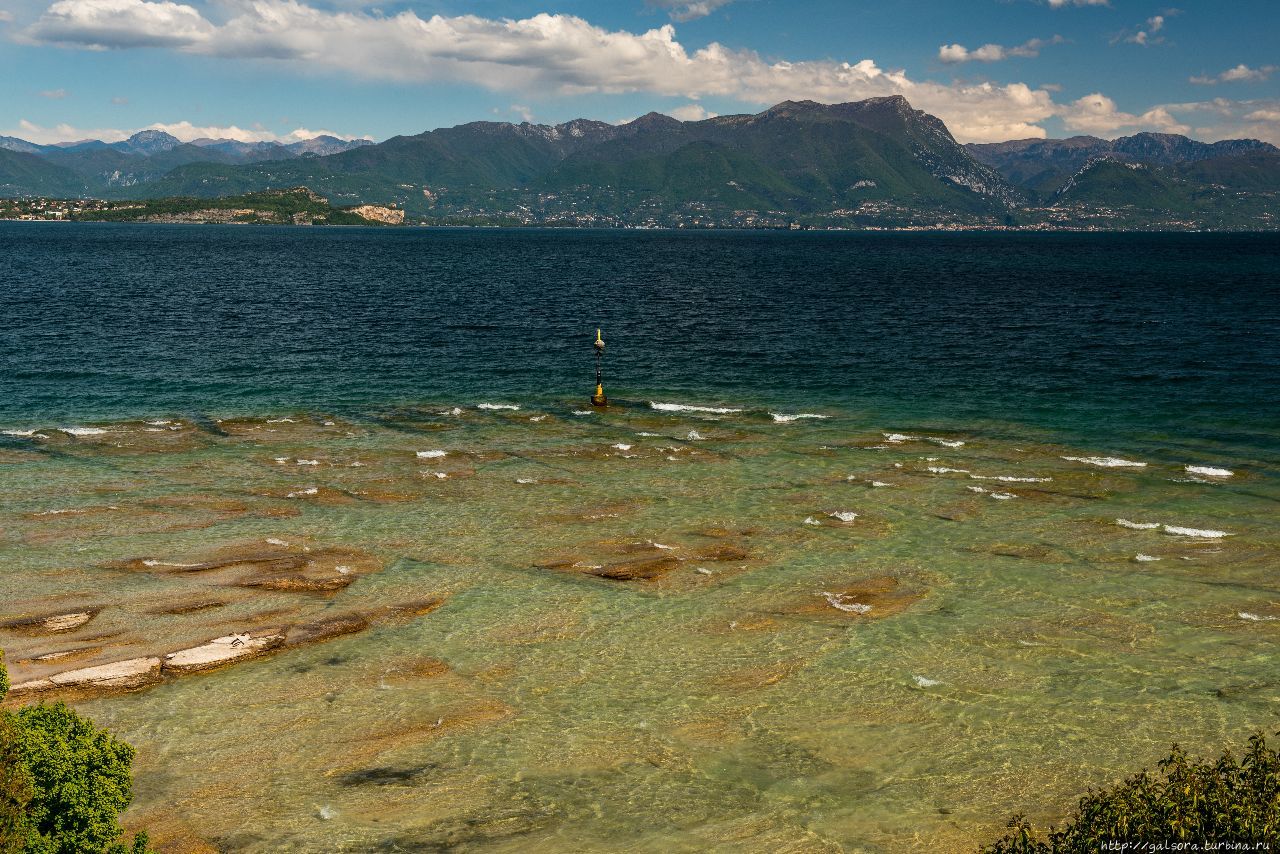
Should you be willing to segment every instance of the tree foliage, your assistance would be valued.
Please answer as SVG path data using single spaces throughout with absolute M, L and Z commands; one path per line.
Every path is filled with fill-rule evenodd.
M 1268 748 L 1265 737 L 1259 732 L 1250 738 L 1249 747 L 1238 761 L 1229 749 L 1215 761 L 1192 762 L 1181 748 L 1174 744 L 1170 755 L 1158 763 L 1159 772 L 1153 776 L 1145 770 L 1108 789 L 1090 792 L 1079 801 L 1075 815 L 1065 827 L 1038 834 L 1022 814 L 1009 821 L 1009 833 L 983 850 L 987 854 L 1095 854 L 1104 843 L 1193 843 L 1199 846 L 1222 842 L 1271 843 L 1280 838 L 1280 754 Z
M 147 840 L 143 832 L 135 836 L 131 846 L 126 847 L 118 818 L 132 799 L 130 767 L 136 751 L 131 747 L 60 702 L 26 707 L 14 712 L 0 712 L 0 852 L 34 854 L 120 854 L 145 851 Z M 0 659 L 0 700 L 8 691 L 8 676 Z

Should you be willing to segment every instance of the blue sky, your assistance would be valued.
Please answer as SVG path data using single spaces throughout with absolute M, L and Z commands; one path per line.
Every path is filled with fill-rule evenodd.
M 209 135 L 253 139 L 289 138 L 323 132 L 380 139 L 478 119 L 557 122 L 580 116 L 618 122 L 655 110 L 686 118 L 758 110 L 789 97 L 835 102 L 896 93 L 944 119 L 962 142 L 1089 133 L 1109 138 L 1142 130 L 1180 132 L 1207 140 L 1249 135 L 1280 143 L 1280 7 L 1278 0 L 1188 1 L 1174 5 L 1134 0 L 842 0 L 431 0 L 379 3 L 360 0 L 0 0 L 0 133 L 45 142 L 92 137 L 115 138 L 154 125 L 186 138 Z

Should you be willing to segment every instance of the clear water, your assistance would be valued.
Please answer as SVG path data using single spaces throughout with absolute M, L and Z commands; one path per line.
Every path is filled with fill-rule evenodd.
M 78 649 L 74 667 L 182 648 L 231 631 L 267 630 L 356 611 L 371 618 L 370 630 L 79 706 L 138 746 L 136 805 L 128 818 L 162 840 L 204 839 L 223 849 L 257 851 L 972 850 L 1017 810 L 1051 821 L 1082 791 L 1157 759 L 1173 740 L 1204 753 L 1275 725 L 1280 475 L 1280 240 L 1253 236 L 677 234 L 1 224 L 0 429 L 40 435 L 0 435 L 0 597 L 11 616 L 102 608 L 88 624 L 59 636 L 0 631 L 15 682 L 73 666 L 32 661 L 44 653 Z M 336 593 L 243 588 L 230 575 L 165 567 L 263 548 L 341 552 L 360 578 Z M 604 326 L 609 410 L 580 416 L 593 381 L 590 340 Z M 617 581 L 590 572 L 639 558 L 677 557 L 655 580 Z M 384 619 L 386 607 L 427 596 L 448 597 L 436 612 L 412 620 Z M 738 409 L 727 413 L 656 410 L 649 401 Z M 1129 459 L 1146 467 L 1106 467 L 1064 457 Z M 1186 472 L 1186 465 L 1230 469 L 1231 478 Z

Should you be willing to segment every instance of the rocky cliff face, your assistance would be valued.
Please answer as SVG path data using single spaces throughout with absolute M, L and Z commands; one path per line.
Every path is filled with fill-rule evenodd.
M 376 222 L 399 225 L 404 223 L 405 213 L 403 209 L 372 205 L 361 205 L 348 210 L 349 212 L 372 222 Z

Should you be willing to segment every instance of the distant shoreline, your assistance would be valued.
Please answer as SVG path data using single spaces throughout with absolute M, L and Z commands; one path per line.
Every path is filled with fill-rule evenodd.
M 1202 234 L 1280 235 L 1280 226 L 1271 229 L 1063 228 L 1005 226 L 945 227 L 869 227 L 863 228 L 817 227 L 780 228 L 736 226 L 728 227 L 700 226 L 689 227 L 665 226 L 654 227 L 621 225 L 617 226 L 556 224 L 484 225 L 437 223 L 406 223 L 399 225 L 380 223 L 328 223 L 312 224 L 276 222 L 161 221 L 51 218 L 47 219 L 0 217 L 1 223 L 46 223 L 92 225 L 218 226 L 313 229 L 355 228 L 409 230 L 617 232 L 714 233 L 755 233 L 906 234 L 1175 234 L 1179 235 Z

